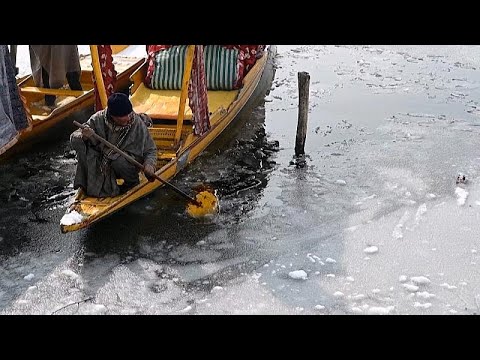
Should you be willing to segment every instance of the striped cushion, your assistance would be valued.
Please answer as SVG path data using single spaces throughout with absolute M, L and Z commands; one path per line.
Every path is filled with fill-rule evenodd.
M 239 51 L 236 49 L 227 49 L 220 45 L 209 45 L 204 47 L 205 67 L 207 83 L 207 90 L 230 90 L 235 89 L 238 79 L 237 75 L 238 73 L 238 55 Z
M 161 90 L 176 90 L 181 89 L 183 71 L 185 64 L 185 56 L 187 48 L 187 45 L 181 45 L 177 46 L 173 46 L 165 50 L 157 52 L 155 56 L 155 66 L 151 81 L 151 88 Z
M 229 90 L 236 89 L 239 82 L 238 75 L 238 68 L 239 64 L 238 59 L 239 49 L 227 49 L 220 45 L 207 45 L 204 49 L 206 78 L 208 90 Z M 185 65 L 185 56 L 188 45 L 177 45 L 164 50 L 160 51 L 155 54 L 155 65 L 151 79 L 150 88 L 158 90 L 181 90 L 183 70 Z

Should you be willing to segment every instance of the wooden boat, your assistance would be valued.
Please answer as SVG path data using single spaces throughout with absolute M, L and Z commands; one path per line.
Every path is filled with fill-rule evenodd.
M 210 129 L 201 136 L 195 135 L 193 131 L 192 112 L 188 104 L 181 104 L 185 99 L 186 90 L 185 75 L 188 71 L 189 57 L 194 52 L 187 52 L 184 71 L 182 90 L 153 90 L 147 87 L 144 82 L 148 65 L 146 61 L 132 76 L 131 99 L 135 112 L 149 114 L 155 122 L 149 130 L 157 146 L 157 169 L 156 174 L 164 180 L 169 181 L 203 152 L 208 145 L 213 141 L 232 123 L 236 116 L 247 103 L 259 83 L 266 66 L 270 48 L 268 46 L 243 79 L 241 88 L 235 90 L 221 91 L 207 90 L 208 107 L 210 114 Z M 149 182 L 140 174 L 141 183 L 120 196 L 101 198 L 88 197 L 80 189 L 77 193 L 74 202 L 70 205 L 61 221 L 61 231 L 65 233 L 75 231 L 86 227 L 108 216 L 150 193 L 163 185 L 160 181 Z M 196 46 L 190 44 L 189 51 Z
M 27 145 L 32 143 L 48 130 L 61 122 L 68 116 L 80 110 L 93 106 L 95 99 L 92 75 L 93 70 L 91 54 L 80 56 L 81 67 L 82 71 L 80 80 L 83 91 L 78 91 L 67 89 L 52 89 L 36 87 L 32 75 L 25 76 L 17 81 L 20 93 L 26 101 L 25 105 L 27 113 L 31 115 L 32 124 L 29 131 L 25 131 L 21 133 L 16 144 L 0 156 L 1 161 L 22 149 Z M 143 57 L 132 57 L 124 56 L 120 53 L 129 45 L 117 45 L 112 47 L 112 52 L 117 76 L 116 89 L 127 89 L 130 84 L 130 77 L 143 61 Z M 45 106 L 44 100 L 45 94 L 57 95 L 56 106 L 52 109 Z

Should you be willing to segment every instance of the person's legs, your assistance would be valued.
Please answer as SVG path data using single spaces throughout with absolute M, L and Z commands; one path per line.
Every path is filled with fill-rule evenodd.
M 48 73 L 44 67 L 42 67 L 42 79 L 43 87 L 46 88 L 50 88 L 49 78 L 49 74 Z M 54 106 L 55 104 L 56 96 L 52 95 L 45 95 L 45 104 L 48 106 Z
M 126 191 L 138 184 L 139 184 L 139 170 L 135 166 L 128 162 L 125 158 L 120 157 L 110 163 L 117 179 L 124 179 L 124 183 L 121 187 L 123 193 Z
M 68 72 L 67 71 L 66 76 L 70 89 L 73 90 L 82 90 L 82 86 L 80 80 L 81 72 L 75 72 L 77 71 L 73 72 Z

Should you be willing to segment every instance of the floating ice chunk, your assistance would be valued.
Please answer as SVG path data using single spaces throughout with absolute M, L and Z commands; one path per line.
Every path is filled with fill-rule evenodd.
M 363 251 L 368 254 L 373 254 L 378 252 L 378 247 L 376 246 L 370 246 L 366 248 Z
M 336 260 L 335 260 L 331 258 L 327 258 L 325 261 L 325 262 L 330 263 L 336 263 Z
M 66 276 L 72 279 L 76 279 L 80 276 L 73 271 L 68 269 L 61 271 L 61 274 Z
M 68 226 L 79 223 L 83 220 L 83 216 L 79 213 L 77 211 L 73 210 L 73 211 L 64 215 L 61 220 L 60 223 L 62 225 Z
M 460 206 L 464 205 L 466 201 L 467 197 L 469 193 L 464 189 L 456 186 L 455 193 L 457 196 L 457 204 Z
M 433 298 L 437 296 L 434 294 L 432 294 L 426 291 L 422 291 L 424 292 L 417 292 L 416 295 L 418 297 L 426 299 Z
M 324 310 L 325 308 L 325 306 L 321 305 L 315 305 L 314 308 L 315 310 L 320 311 Z
M 443 283 L 439 285 L 442 287 L 444 287 L 450 290 L 458 288 L 456 286 L 450 285 L 447 283 Z
M 416 276 L 418 277 L 411 277 L 411 281 L 417 285 L 426 285 L 431 283 L 430 279 L 426 278 L 428 277 L 420 276 Z
M 290 274 L 288 274 L 290 278 L 298 280 L 306 280 L 308 277 L 307 273 L 303 270 L 298 270 L 294 271 L 288 273 Z
M 344 297 L 344 293 L 340 292 L 341 291 L 336 291 L 333 295 L 334 297 L 339 298 Z
M 25 276 L 24 277 L 25 280 L 29 281 L 33 279 L 34 278 L 34 274 L 31 273 Z
M 415 285 L 409 284 L 403 284 L 403 286 L 406 290 L 410 292 L 414 292 L 418 291 L 419 287 Z
M 400 275 L 399 278 L 399 282 L 403 282 L 402 283 L 407 281 L 408 280 L 407 276 L 403 275 Z
M 386 307 L 372 307 L 368 308 L 367 313 L 371 315 L 387 315 L 394 310 L 394 306 L 390 306 Z
M 189 305 L 183 309 L 182 309 L 177 312 L 182 313 L 186 313 L 192 310 L 192 306 Z
M 353 277 L 349 276 L 347 278 L 346 276 L 346 281 L 353 282 L 355 281 Z
M 423 303 L 415 302 L 414 305 L 414 307 L 426 309 L 430 308 L 433 305 L 430 303 Z

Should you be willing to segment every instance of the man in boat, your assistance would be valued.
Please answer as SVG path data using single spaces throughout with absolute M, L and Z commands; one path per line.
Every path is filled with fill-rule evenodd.
M 88 127 L 83 129 L 79 129 L 72 133 L 70 138 L 72 147 L 76 151 L 78 161 L 74 184 L 74 189 L 81 188 L 90 196 L 97 197 L 113 197 L 125 192 L 139 183 L 139 170 L 122 156 L 106 146 L 93 137 L 93 132 L 105 139 L 144 165 L 144 174 L 150 182 L 155 180 L 154 174 L 157 158 L 157 150 L 156 145 L 148 130 L 152 123 L 151 119 L 148 115 L 135 113 L 128 96 L 122 93 L 113 93 L 108 99 L 107 108 L 96 113 L 85 123 Z M 118 185 L 117 179 L 124 179 L 123 185 Z
M 61 88 L 65 83 L 66 79 L 71 90 L 82 90 L 82 86 L 80 81 L 81 71 L 78 48 L 77 45 L 29 45 L 31 68 L 35 85 L 39 87 L 56 89 Z M 50 107 L 55 105 L 56 95 L 45 95 L 45 104 Z

